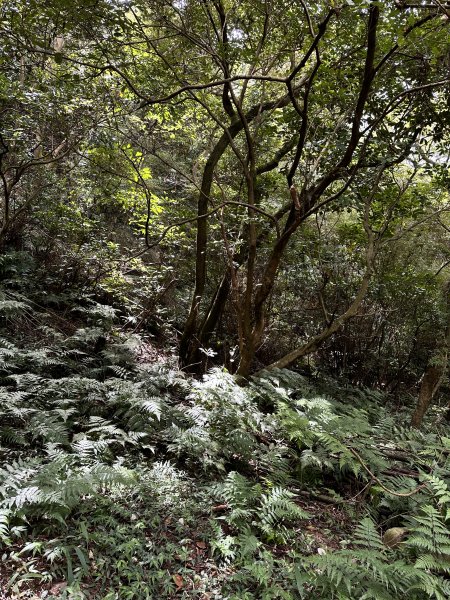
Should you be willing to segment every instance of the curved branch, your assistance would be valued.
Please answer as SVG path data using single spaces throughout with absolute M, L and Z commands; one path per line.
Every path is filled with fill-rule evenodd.
M 142 255 L 149 249 L 156 247 L 166 236 L 172 229 L 183 226 L 183 225 L 204 219 L 216 213 L 225 207 L 230 205 L 234 205 L 252 209 L 253 210 L 266 217 L 273 222 L 277 233 L 277 238 L 281 235 L 278 221 L 275 215 L 268 213 L 260 208 L 243 202 L 235 201 L 225 201 L 208 212 L 201 215 L 185 219 L 172 224 L 166 227 L 155 242 L 149 244 L 146 239 L 147 247 L 132 257 L 135 258 Z

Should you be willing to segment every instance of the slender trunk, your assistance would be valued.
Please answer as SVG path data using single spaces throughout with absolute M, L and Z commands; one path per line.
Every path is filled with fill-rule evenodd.
M 187 360 L 187 364 L 191 366 L 191 370 L 198 375 L 205 373 L 207 357 L 200 349 L 208 347 L 213 333 L 217 326 L 228 298 L 231 285 L 231 279 L 230 272 L 226 271 L 217 287 L 197 336 L 191 343 Z
M 267 111 L 285 107 L 290 103 L 290 95 L 284 95 L 274 101 L 268 102 L 262 105 L 256 105 L 247 112 L 244 119 L 236 117 L 219 139 L 213 149 L 205 165 L 198 202 L 197 211 L 196 265 L 195 272 L 195 285 L 190 309 L 181 339 L 179 353 L 181 360 L 185 364 L 189 362 L 189 357 L 193 345 L 198 347 L 198 331 L 197 326 L 200 304 L 203 298 L 207 276 L 206 267 L 207 263 L 208 221 L 207 216 L 209 199 L 215 170 L 219 161 L 231 142 L 245 127 L 245 123 L 249 123 L 262 113 Z M 301 88 L 300 84 L 294 91 L 297 95 Z
M 448 365 L 448 356 L 450 348 L 450 280 L 444 285 L 443 292 L 447 315 L 447 328 L 437 348 L 434 356 L 427 366 L 421 384 L 417 404 L 411 419 L 411 426 L 415 428 L 420 428 L 424 417 L 432 402 L 444 378 Z
M 216 327 L 225 305 L 231 288 L 231 276 L 228 269 L 223 276 L 217 288 L 205 317 L 200 330 L 199 339 L 202 346 L 207 346 Z
M 211 302 L 196 338 L 191 343 L 188 364 L 198 363 L 200 360 L 199 347 L 208 347 L 212 335 L 216 329 L 219 321 L 229 297 L 231 289 L 231 276 L 230 267 L 228 267 L 223 276 L 214 294 Z M 243 246 L 233 258 L 237 270 L 248 258 L 248 248 Z M 264 241 L 272 230 L 272 221 L 259 235 L 257 239 L 257 245 Z M 274 214 L 274 218 L 278 221 L 288 212 L 291 204 L 287 204 L 282 207 Z
M 9 192 L 5 189 L 4 193 L 3 206 L 3 213 L 1 221 L 0 236 L 0 243 L 2 246 L 6 238 L 10 224 L 10 197 Z
M 426 369 L 421 385 L 417 404 L 411 420 L 411 426 L 415 428 L 420 428 L 424 417 L 431 404 L 434 397 L 439 388 L 443 378 L 444 370 L 442 367 L 434 366 L 429 364 Z
M 335 333 L 350 319 L 356 315 L 361 304 L 368 291 L 371 278 L 373 272 L 372 260 L 362 280 L 360 288 L 355 298 L 345 313 L 333 321 L 326 329 L 302 346 L 290 352 L 265 368 L 269 370 L 277 368 L 286 368 L 300 358 L 317 351 L 320 346 Z
M 250 375 L 251 368 L 255 353 L 255 348 L 251 336 L 245 336 L 242 340 L 240 347 L 240 359 L 238 368 L 236 374 L 244 380 Z
M 253 302 L 253 327 L 244 348 L 245 354 L 237 374 L 247 377 L 252 360 L 246 355 L 251 352 L 254 354 L 261 341 L 265 327 L 265 305 L 273 290 L 281 260 L 292 237 L 306 216 L 333 182 L 338 179 L 343 168 L 347 168 L 351 162 L 361 137 L 360 129 L 365 107 L 375 75 L 374 63 L 379 15 L 379 8 L 372 4 L 369 12 L 366 57 L 363 77 L 353 117 L 350 138 L 342 159 L 315 185 L 308 189 L 305 187 L 299 194 L 293 185 L 294 177 L 298 167 L 306 137 L 308 121 L 308 94 L 311 88 L 311 84 L 319 65 L 319 59 L 306 85 L 303 109 L 299 111 L 302 117 L 297 149 L 294 161 L 288 175 L 288 182 L 292 199 L 292 206 L 283 233 L 275 244 L 265 268 Z M 373 269 L 373 257 L 369 258 L 368 268 L 363 280 L 361 288 L 355 300 L 344 315 L 329 327 L 326 332 L 315 338 L 308 345 L 307 354 L 315 350 L 319 344 L 337 330 L 345 320 L 353 316 L 366 293 Z M 285 358 L 289 364 L 296 358 L 288 359 L 289 354 Z M 362 293 L 361 300 L 357 300 Z
M 196 251 L 195 280 L 195 284 L 193 296 L 189 313 L 180 343 L 180 357 L 185 364 L 188 361 L 189 349 L 192 339 L 196 335 L 197 322 L 199 307 L 204 291 L 206 280 L 207 225 L 207 219 L 205 216 L 208 210 L 208 205 L 215 168 L 221 157 L 228 146 L 229 140 L 228 136 L 224 133 L 219 140 L 213 150 L 205 166 L 198 203 L 197 214 L 199 218 L 197 224 Z M 234 135 L 238 133 L 237 129 Z

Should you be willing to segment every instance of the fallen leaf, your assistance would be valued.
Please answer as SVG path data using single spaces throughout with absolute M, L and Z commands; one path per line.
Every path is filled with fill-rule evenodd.
M 180 589 L 183 587 L 184 583 L 182 576 L 178 574 L 174 574 L 173 577 L 174 582 L 178 589 Z
M 50 593 L 54 595 L 59 595 L 59 593 L 63 591 L 67 586 L 67 583 L 65 582 L 60 582 L 53 585 L 50 590 Z

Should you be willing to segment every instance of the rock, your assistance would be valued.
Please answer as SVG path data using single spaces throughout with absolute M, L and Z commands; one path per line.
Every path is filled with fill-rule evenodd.
M 387 530 L 384 534 L 382 538 L 383 543 L 390 548 L 394 548 L 398 546 L 402 542 L 406 535 L 408 531 L 406 528 L 398 527 L 394 527 Z

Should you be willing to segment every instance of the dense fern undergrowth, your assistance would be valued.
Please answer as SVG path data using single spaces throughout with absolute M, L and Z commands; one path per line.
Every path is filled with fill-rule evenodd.
M 445 599 L 450 597 L 450 497 L 449 480 L 450 429 L 437 410 L 431 414 L 434 434 L 408 429 L 409 410 L 395 408 L 380 392 L 354 388 L 325 377 L 310 378 L 288 370 L 267 372 L 241 388 L 225 370 L 214 369 L 201 381 L 192 380 L 166 361 L 149 363 L 141 359 L 147 339 L 122 331 L 115 309 L 92 300 L 40 292 L 24 294 L 18 286 L 8 285 L 8 273 L 3 273 L 5 283 L 0 300 L 0 537 L 2 560 L 0 572 L 2 598 L 156 599 L 165 598 L 242 600 L 259 599 Z

